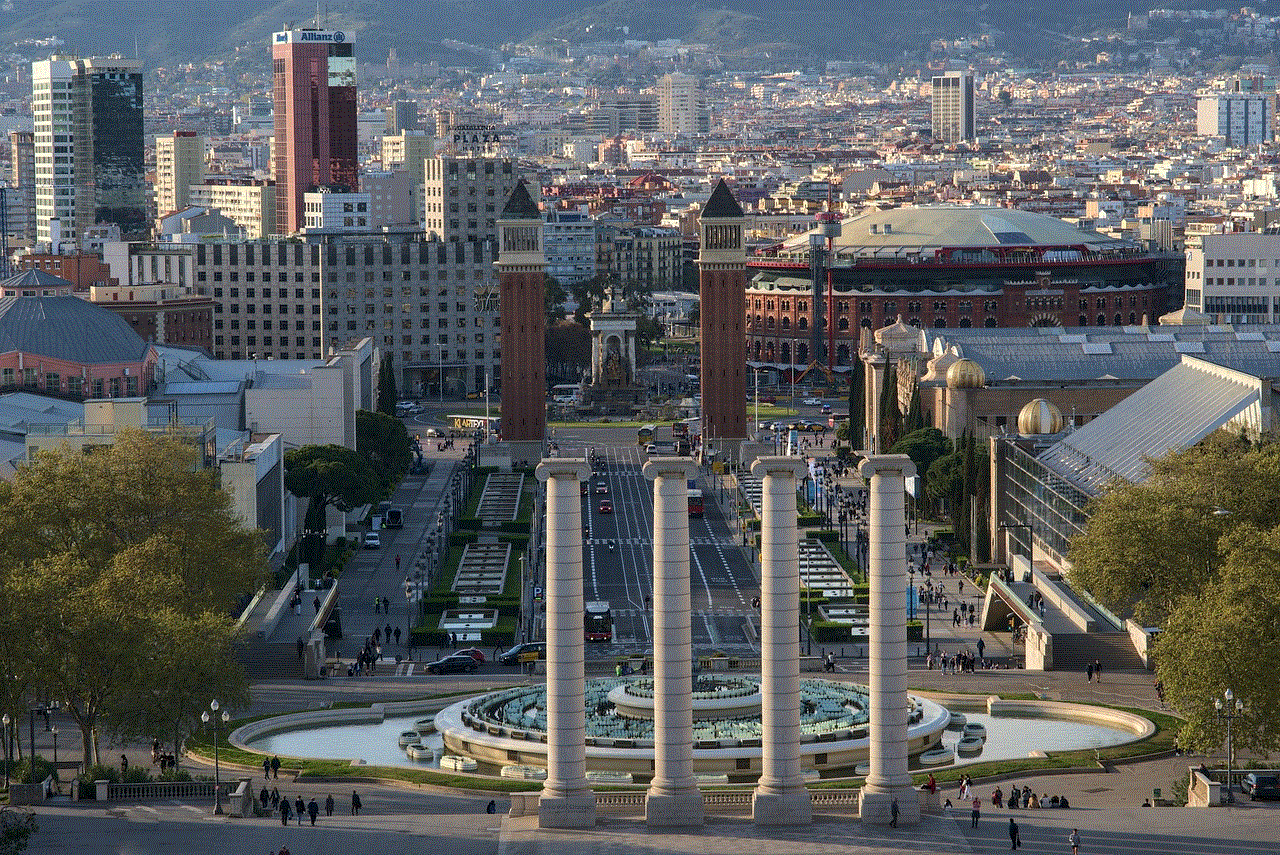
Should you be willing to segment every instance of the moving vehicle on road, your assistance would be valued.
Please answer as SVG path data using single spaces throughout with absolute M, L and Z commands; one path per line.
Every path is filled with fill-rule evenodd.
M 456 651 L 453 655 L 467 655 L 471 657 L 479 664 L 484 664 L 486 660 L 485 654 L 479 649 L 475 647 L 470 647 Z
M 396 508 L 392 508 L 386 511 L 385 522 L 386 528 L 403 528 L 403 513 L 401 509 Z
M 526 657 L 533 660 L 545 659 L 545 641 L 539 641 L 519 643 L 498 656 L 498 663 L 505 665 L 511 665 L 526 661 Z
M 612 618 L 609 603 L 605 601 L 593 601 L 585 603 L 584 624 L 584 635 L 586 641 L 607 643 L 612 641 Z
M 474 672 L 477 668 L 479 663 L 471 656 L 464 653 L 456 653 L 427 664 L 426 668 L 428 672 L 435 674 L 457 673 L 462 672 L 467 673 Z
M 1242 778 L 1240 786 L 1241 791 L 1249 795 L 1252 800 L 1266 799 L 1271 800 L 1280 799 L 1280 779 L 1275 775 L 1250 772 Z
M 655 440 L 657 431 L 657 426 L 653 424 L 649 424 L 638 429 L 637 434 L 638 445 L 643 448 L 650 444 Z
M 606 499 L 600 502 L 598 508 L 598 513 L 603 514 L 613 514 L 613 508 L 611 500 Z
M 609 491 L 607 483 L 603 481 L 596 481 L 595 493 L 601 495 L 607 495 Z
M 379 532 L 369 532 L 364 536 L 363 545 L 363 549 L 380 549 L 381 545 Z
M 821 406 L 823 403 L 822 399 L 818 398 L 811 398 L 802 399 L 802 405 L 809 406 Z
M 702 518 L 704 514 L 704 498 L 701 489 L 689 488 L 687 491 L 687 497 L 688 517 Z

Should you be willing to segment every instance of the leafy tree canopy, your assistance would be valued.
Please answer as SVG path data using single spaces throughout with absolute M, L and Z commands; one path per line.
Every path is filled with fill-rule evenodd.
M 395 406 L 398 399 L 398 395 L 391 355 L 389 352 L 383 352 L 380 362 L 376 407 L 378 412 L 394 417 L 396 413 Z
M 413 458 L 410 439 L 404 423 L 399 419 L 380 412 L 357 410 L 356 417 L 357 451 L 369 464 L 377 476 L 382 497 L 389 497 L 412 466 Z
M 354 450 L 335 444 L 305 446 L 287 451 L 285 485 L 290 492 L 297 496 L 314 500 L 325 506 L 331 505 L 344 512 L 379 501 L 381 484 L 378 474 L 367 460 Z
M 952 442 L 938 428 L 926 427 L 911 432 L 900 439 L 891 447 L 890 453 L 908 455 L 916 465 L 918 473 L 925 476 L 934 461 L 951 453 L 953 449 Z

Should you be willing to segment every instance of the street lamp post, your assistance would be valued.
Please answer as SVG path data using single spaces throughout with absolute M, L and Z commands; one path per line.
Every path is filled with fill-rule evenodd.
M 210 702 L 210 710 L 203 711 L 201 715 L 202 722 L 207 725 L 212 721 L 214 728 L 215 770 L 215 804 L 214 815 L 220 815 L 224 813 L 221 802 L 220 768 L 219 759 L 219 734 L 221 724 L 229 721 L 229 714 L 224 710 L 219 714 L 219 701 L 215 699 Z M 211 709 L 213 716 L 209 715 Z
M 9 787 L 10 769 L 10 757 L 12 752 L 11 727 L 11 718 L 8 713 L 4 713 L 0 721 L 3 725 L 4 770 L 5 790 L 7 791 Z
M 1232 785 L 1233 763 L 1233 742 L 1232 723 L 1235 718 L 1243 714 L 1244 705 L 1242 700 L 1235 698 L 1232 689 L 1228 688 L 1224 691 L 1225 705 L 1222 699 L 1215 699 L 1214 703 L 1215 709 L 1219 722 L 1225 721 L 1227 728 L 1227 803 L 1234 803 L 1235 799 Z
M 57 739 L 59 731 L 58 726 L 53 726 L 51 729 L 53 740 L 53 761 L 56 768 L 58 760 L 57 749 Z

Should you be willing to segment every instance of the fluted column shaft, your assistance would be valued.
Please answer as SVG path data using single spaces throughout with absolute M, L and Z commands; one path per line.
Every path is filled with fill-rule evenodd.
M 689 530 L 687 507 L 687 480 L 697 473 L 689 458 L 652 458 L 644 467 L 645 477 L 654 481 L 653 594 L 655 771 L 646 797 L 646 818 L 649 825 L 697 825 L 703 822 L 702 798 L 693 775 L 692 656 Z
M 801 707 L 799 653 L 797 639 L 800 611 L 796 482 L 805 472 L 804 464 L 793 457 L 766 457 L 755 460 L 751 472 L 762 480 L 761 623 L 762 770 L 753 799 L 753 819 L 760 825 L 799 824 L 811 822 L 811 804 L 802 776 L 800 746 Z
M 546 483 L 546 644 L 547 775 L 540 800 L 539 824 L 543 827 L 577 828 L 594 826 L 594 797 L 586 780 L 583 559 L 582 552 L 580 481 L 588 477 L 591 470 L 584 459 L 554 458 L 543 461 L 536 470 L 537 477 Z

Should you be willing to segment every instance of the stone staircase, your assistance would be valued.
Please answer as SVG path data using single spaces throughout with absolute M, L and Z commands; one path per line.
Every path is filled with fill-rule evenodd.
M 1103 673 L 1122 671 L 1143 671 L 1145 667 L 1126 632 L 1113 631 L 1109 632 L 1075 633 L 1054 633 L 1053 638 L 1053 670 L 1084 672 L 1087 664 L 1096 660 L 1100 662 Z
M 250 682 L 277 680 L 294 680 L 303 678 L 303 664 L 298 661 L 296 644 L 268 642 L 256 639 L 249 639 L 240 644 L 237 651 L 238 658 L 245 670 L 246 676 Z

